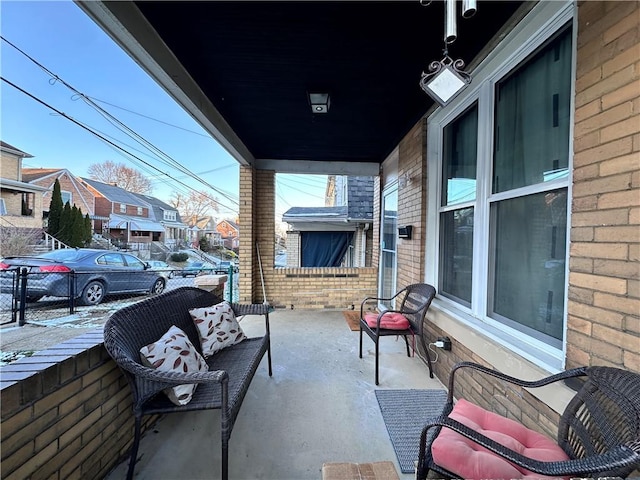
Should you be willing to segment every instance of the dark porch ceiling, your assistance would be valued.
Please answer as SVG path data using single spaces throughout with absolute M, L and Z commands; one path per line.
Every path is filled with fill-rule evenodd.
M 240 163 L 253 163 L 255 159 L 322 162 L 364 162 L 380 164 L 415 123 L 426 113 L 433 103 L 418 85 L 421 73 L 431 61 L 441 59 L 443 46 L 444 2 L 436 1 L 425 7 L 418 1 L 303 1 L 256 1 L 187 2 L 146 0 L 134 2 L 103 2 L 99 8 L 110 13 L 108 19 L 98 12 L 94 2 L 78 3 L 157 79 L 162 71 L 194 105 L 181 101 L 187 110 L 200 109 L 200 120 L 217 138 L 224 137 L 232 154 Z M 462 19 L 458 5 L 458 39 L 449 48 L 450 57 L 470 63 L 523 2 L 479 0 L 477 14 L 470 19 Z M 307 100 L 307 91 L 327 91 L 332 96 L 329 114 L 313 114 Z M 173 69 L 167 68 L 166 47 L 188 74 L 188 81 Z M 144 56 L 151 56 L 161 69 L 150 67 Z M 132 20 L 132 12 L 141 17 Z M 211 108 L 201 108 L 208 101 Z

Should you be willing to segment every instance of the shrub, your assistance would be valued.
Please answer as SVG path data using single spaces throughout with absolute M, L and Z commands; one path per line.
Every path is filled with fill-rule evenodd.
M 177 263 L 184 262 L 188 259 L 188 255 L 189 254 L 180 252 L 181 253 L 172 253 L 170 257 L 170 260 Z

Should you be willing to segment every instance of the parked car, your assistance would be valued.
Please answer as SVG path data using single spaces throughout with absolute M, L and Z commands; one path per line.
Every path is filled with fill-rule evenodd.
M 60 249 L 34 256 L 8 257 L 0 262 L 0 292 L 12 294 L 13 290 L 15 271 L 27 267 L 27 280 L 26 295 L 28 301 L 34 302 L 45 296 L 69 297 L 69 275 L 76 274 L 75 295 L 83 305 L 95 305 L 101 302 L 107 294 L 144 293 L 159 294 L 165 289 L 166 279 L 157 271 L 153 270 L 142 260 L 132 254 L 96 249 L 82 249 Z
M 158 273 L 167 279 L 171 279 L 175 276 L 176 268 L 163 261 L 155 260 L 151 260 L 147 262 L 151 270 L 158 271 Z
M 229 272 L 229 268 L 232 264 L 228 261 L 221 261 L 217 266 L 215 270 L 216 275 L 217 274 L 228 274 Z M 238 266 L 234 264 L 233 266 L 233 270 L 236 274 L 239 270 Z
M 213 264 L 199 261 L 195 261 L 186 265 L 180 272 L 183 278 L 189 276 L 196 276 L 200 274 L 210 274 L 214 272 L 217 267 Z

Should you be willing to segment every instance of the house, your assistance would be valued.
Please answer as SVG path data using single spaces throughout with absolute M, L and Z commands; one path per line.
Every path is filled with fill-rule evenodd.
M 22 177 L 22 163 L 24 158 L 32 158 L 33 156 L 1 140 L 0 142 L 0 226 L 13 228 L 42 230 L 43 224 L 43 201 L 42 196 L 49 188 L 30 184 Z
M 200 244 L 200 239 L 206 238 L 211 246 L 222 246 L 223 243 L 220 232 L 216 231 L 216 223 L 214 217 L 208 216 L 194 217 L 196 216 L 190 218 L 187 222 L 188 227 L 187 234 L 188 243 L 194 248 L 199 248 Z
M 215 228 L 220 235 L 221 240 L 224 247 L 230 250 L 237 251 L 239 247 L 239 243 L 240 231 L 238 224 L 230 220 L 223 220 L 218 222 Z
M 101 220 L 94 222 L 94 228 L 106 238 L 118 245 L 145 251 L 150 248 L 150 243 L 154 241 L 160 241 L 164 232 L 164 226 L 153 217 L 153 207 L 147 202 L 134 194 L 116 186 L 83 177 L 81 181 L 84 186 L 93 192 L 95 199 L 95 214 L 109 220 Z
M 69 202 L 71 206 L 75 205 L 82 211 L 83 215 L 88 214 L 91 219 L 95 222 L 95 201 L 94 194 L 82 182 L 79 178 L 72 174 L 69 170 L 62 168 L 55 169 L 47 168 L 23 168 L 22 173 L 23 181 L 36 185 L 47 188 L 47 191 L 43 192 L 42 197 L 44 218 L 47 218 L 54 184 L 56 179 L 59 181 L 63 204 Z M 109 217 L 103 217 L 99 220 L 105 220 Z
M 244 2 L 81 2 L 77 3 L 202 124 L 240 164 L 240 302 L 295 308 L 301 325 L 305 325 L 304 309 L 346 308 L 369 294 L 386 294 L 412 282 L 428 282 L 438 289 L 425 323 L 426 342 L 445 336 L 451 338 L 451 351 L 439 350 L 434 374 L 445 382 L 454 362 L 470 360 L 531 381 L 575 366 L 608 365 L 640 373 L 640 115 L 639 111 L 640 5 L 637 1 L 559 1 L 547 2 L 478 2 L 475 16 L 465 21 L 455 42 L 444 45 L 443 2 L 254 2 L 249 9 Z M 256 268 L 273 265 L 275 230 L 275 174 L 282 172 L 375 176 L 372 267 Z M 541 389 L 507 388 L 466 375 L 454 393 L 554 437 L 558 429 L 560 413 L 573 393 L 568 385 L 558 384 Z M 52 461 L 32 463 L 34 471 L 59 478 L 70 452 L 54 443 L 36 446 L 17 469 L 44 454 Z M 444 91 L 436 101 L 418 86 L 422 79 L 428 91 L 429 76 L 417 74 L 432 65 L 462 91 Z M 80 459 L 72 467 L 97 477 L 109 469 L 100 462 Z M 311 104 L 311 92 L 329 92 L 334 101 L 319 105 Z M 32 419 L 32 402 L 13 417 Z M 97 414 L 116 420 L 115 408 Z M 15 406 L 28 389 L 16 389 Z M 104 366 L 103 378 L 111 377 L 114 368 Z M 394 233 L 411 226 L 411 237 Z M 127 447 L 114 447 L 114 460 Z M 330 352 L 333 344 L 315 345 Z M 446 36 L 455 40 L 455 27 Z M 451 56 L 443 58 L 443 45 Z
M 134 194 L 151 206 L 153 218 L 161 224 L 164 229 L 164 233 L 161 237 L 161 241 L 167 246 L 171 248 L 179 245 L 181 241 L 186 241 L 188 225 L 182 222 L 180 215 L 177 209 L 166 203 L 156 198 L 149 195 L 139 194 Z
M 286 263 L 287 267 L 365 267 L 371 265 L 371 250 L 373 215 L 374 181 L 373 177 L 342 176 L 329 176 L 327 183 L 326 207 L 292 207 L 283 214 L 282 221 L 290 225 L 286 241 L 287 248 Z

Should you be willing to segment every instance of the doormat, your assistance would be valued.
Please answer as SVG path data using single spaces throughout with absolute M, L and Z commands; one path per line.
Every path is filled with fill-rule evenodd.
M 418 459 L 420 438 L 423 426 L 431 419 L 438 417 L 442 412 L 447 400 L 447 394 L 446 390 L 432 389 L 428 390 L 414 389 L 406 389 L 402 390 L 375 390 L 381 413 L 395 452 L 402 473 L 413 473 L 415 469 L 415 463 Z
M 349 327 L 353 331 L 359 331 L 359 326 L 360 314 L 359 310 L 347 310 L 342 312 Z

